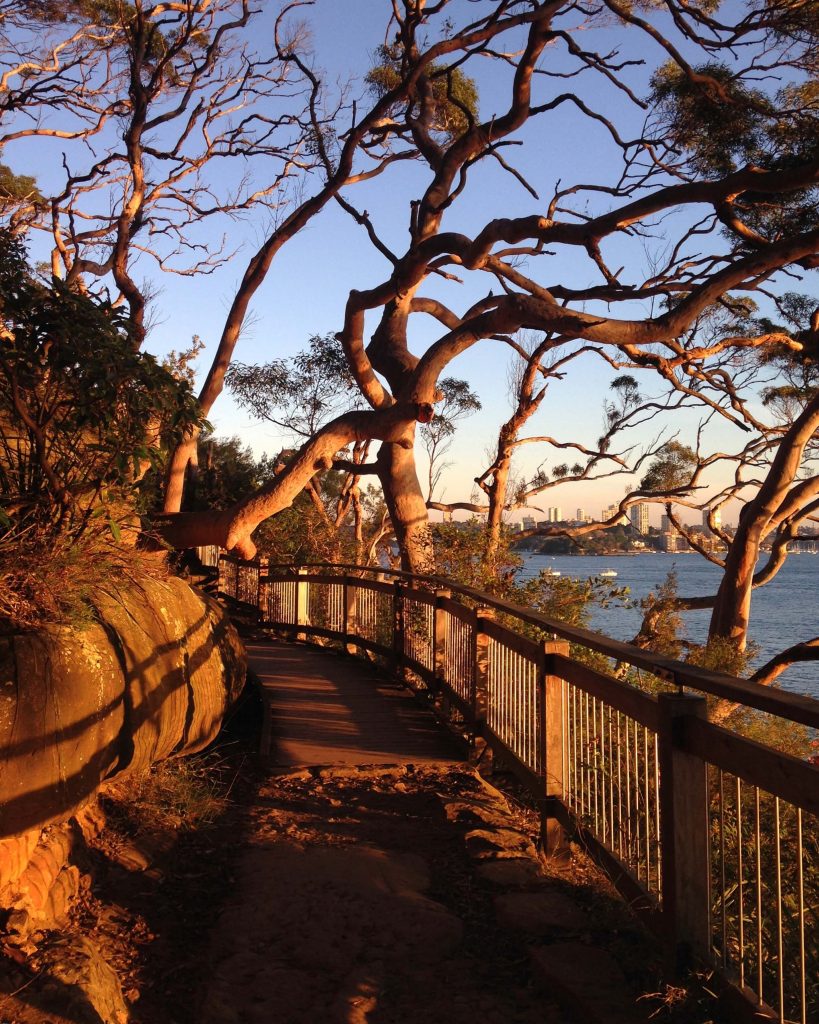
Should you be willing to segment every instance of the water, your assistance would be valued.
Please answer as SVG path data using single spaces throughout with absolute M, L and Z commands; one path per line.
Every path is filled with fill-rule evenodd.
M 761 650 L 755 664 L 759 665 L 781 650 L 819 635 L 819 556 L 791 554 L 773 582 L 755 591 L 752 600 L 750 635 Z M 553 556 L 523 553 L 524 565 L 521 575 L 528 577 L 550 567 L 564 576 L 583 579 L 609 569 L 617 571 L 617 577 L 608 582 L 619 587 L 627 586 L 635 602 L 659 586 L 672 568 L 676 570 L 680 597 L 714 594 L 721 575 L 721 569 L 695 554 L 651 554 L 632 556 Z M 594 608 L 590 624 L 593 629 L 620 640 L 631 640 L 638 631 L 641 617 L 639 608 Z M 782 688 L 819 697 L 819 662 L 791 665 L 778 681 Z M 706 640 L 710 610 L 684 612 L 688 638 L 696 642 Z

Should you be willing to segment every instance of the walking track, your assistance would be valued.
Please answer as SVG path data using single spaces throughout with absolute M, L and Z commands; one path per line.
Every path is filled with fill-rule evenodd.
M 234 885 L 211 943 L 211 982 L 204 1000 L 203 1024 L 543 1024 L 632 1024 L 646 1017 L 606 945 L 642 942 L 619 903 L 577 884 L 583 872 L 545 872 L 532 841 L 532 823 L 459 757 L 458 746 L 417 699 L 361 662 L 297 645 L 250 643 L 250 663 L 261 683 L 267 708 L 263 755 L 269 768 L 252 808 Z
M 388 679 L 362 661 L 292 644 L 247 644 L 250 665 L 261 685 L 267 714 L 261 752 L 270 764 L 284 766 L 307 765 L 348 765 L 398 763 L 450 763 L 461 759 L 461 753 L 428 709 L 424 709 L 405 687 Z

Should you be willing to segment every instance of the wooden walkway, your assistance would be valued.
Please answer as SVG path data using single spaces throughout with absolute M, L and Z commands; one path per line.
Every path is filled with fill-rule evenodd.
M 260 679 L 265 705 L 265 721 L 261 754 L 270 764 L 279 766 L 450 763 L 464 760 L 454 740 L 408 690 L 361 661 L 294 644 L 270 642 L 246 644 L 250 666 Z

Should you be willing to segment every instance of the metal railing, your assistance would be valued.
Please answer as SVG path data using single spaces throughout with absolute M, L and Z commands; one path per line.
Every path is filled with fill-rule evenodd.
M 286 635 L 335 641 L 350 653 L 369 652 L 405 678 L 410 675 L 465 732 L 486 742 L 538 801 L 544 816 L 543 842 L 547 854 L 556 851 L 568 834 L 581 842 L 663 940 L 670 960 L 712 965 L 720 982 L 754 1018 L 808 1024 L 819 1021 L 819 769 L 812 764 L 707 721 L 707 696 L 721 698 L 819 730 L 819 701 L 676 662 L 440 579 L 354 566 L 321 565 L 295 568 L 223 558 L 219 560 L 219 592 L 257 615 L 260 624 Z M 650 673 L 651 692 L 623 680 L 629 674 Z

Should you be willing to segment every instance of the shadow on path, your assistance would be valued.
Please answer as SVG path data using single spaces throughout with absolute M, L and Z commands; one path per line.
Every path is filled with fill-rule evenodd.
M 259 678 L 268 710 L 270 728 L 261 753 L 273 764 L 283 766 L 331 764 L 341 765 L 399 763 L 452 763 L 463 759 L 456 743 L 428 710 L 405 688 L 359 660 L 298 645 L 271 642 L 247 644 L 250 665 Z

